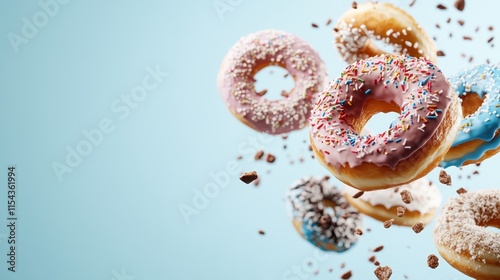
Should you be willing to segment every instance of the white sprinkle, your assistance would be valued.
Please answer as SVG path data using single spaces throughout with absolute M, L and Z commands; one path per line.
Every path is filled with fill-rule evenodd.
M 485 122 L 489 122 L 490 120 L 491 119 L 487 118 L 483 121 Z
M 411 146 L 405 146 L 405 149 L 411 149 Z
M 409 41 L 405 41 L 405 45 L 409 47 L 413 46 L 411 45 L 413 44 Z
M 342 148 L 338 148 L 337 151 L 340 152 L 344 151 L 347 149 L 344 147 Z
M 388 31 L 387 29 L 386 35 L 389 36 L 393 33 L 393 29 L 389 29 Z
M 406 37 L 407 33 L 405 29 L 402 29 L 403 36 L 404 34 Z
M 396 148 L 391 148 L 391 151 L 396 151 L 398 149 Z
M 406 145 L 407 141 L 406 137 L 403 142 L 403 146 Z

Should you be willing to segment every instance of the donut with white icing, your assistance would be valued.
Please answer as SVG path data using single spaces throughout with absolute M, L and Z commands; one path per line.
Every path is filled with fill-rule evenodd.
M 360 191 L 347 185 L 344 186 L 344 195 L 348 202 L 362 213 L 382 222 L 393 219 L 393 224 L 404 226 L 412 226 L 420 221 L 425 225 L 431 222 L 434 217 L 436 212 L 439 208 L 442 197 L 437 187 L 424 177 L 407 184 L 387 189 L 365 192 L 358 198 L 353 197 Z M 404 190 L 409 191 L 413 199 L 409 204 L 403 202 L 401 194 Z M 398 216 L 398 207 L 404 207 L 404 216 Z
M 362 228 L 362 218 L 358 211 L 347 202 L 339 189 L 331 185 L 328 181 L 328 177 L 307 177 L 298 180 L 292 184 L 287 193 L 286 200 L 289 215 L 295 228 L 303 238 L 322 250 L 329 251 L 343 252 L 352 247 L 357 241 L 359 237 L 355 231 Z
M 434 42 L 420 26 L 413 17 L 403 10 L 389 3 L 366 2 L 358 5 L 356 9 L 350 9 L 340 18 L 335 29 L 335 43 L 341 56 L 346 62 L 350 63 L 370 57 L 387 53 L 376 45 L 374 41 L 380 41 L 393 47 L 395 53 L 402 54 L 406 54 L 417 57 L 424 57 L 434 62 L 436 61 L 437 53 Z
M 272 134 L 280 134 L 303 128 L 307 125 L 311 109 L 319 92 L 321 92 L 328 83 L 328 79 L 325 65 L 317 53 L 308 43 L 296 36 L 282 31 L 274 30 L 264 30 L 244 36 L 231 48 L 225 57 L 220 68 L 217 81 L 219 91 L 230 112 L 242 122 L 257 131 Z M 296 85 L 285 97 L 279 100 L 268 100 L 266 96 L 256 92 L 254 84 L 254 76 L 259 70 L 272 65 L 279 66 L 286 69 L 294 79 Z
M 487 228 L 488 226 L 500 228 L 500 190 L 487 190 L 465 193 L 455 198 L 450 199 L 442 208 L 442 212 L 438 218 L 433 232 L 434 238 L 434 242 L 441 256 L 452 266 L 463 273 L 476 279 L 493 280 L 500 280 L 500 233 L 491 231 Z
M 424 176 L 440 163 L 453 142 L 457 133 L 462 115 L 458 98 L 440 69 L 427 59 L 410 57 L 405 55 L 382 55 L 353 63 L 344 70 L 338 78 L 334 79 L 326 90 L 321 93 L 312 111 L 310 131 L 311 145 L 318 160 L 339 180 L 360 190 L 367 191 L 392 187 L 408 183 Z M 376 135 L 359 135 L 364 126 L 371 117 L 377 113 L 390 111 L 400 113 L 396 121 L 388 125 L 388 129 Z
M 458 95 L 462 100 L 462 109 L 464 117 L 460 125 L 459 131 L 453 144 L 440 165 L 444 167 L 453 166 L 459 167 L 474 163 L 478 163 L 500 152 L 500 66 L 483 64 L 463 70 L 450 78 L 450 83 Z

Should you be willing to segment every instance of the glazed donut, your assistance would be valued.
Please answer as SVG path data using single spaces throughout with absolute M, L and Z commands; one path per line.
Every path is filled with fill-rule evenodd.
M 350 9 L 340 18 L 334 31 L 335 43 L 342 58 L 350 64 L 358 60 L 387 53 L 378 47 L 373 40 L 377 40 L 394 47 L 394 52 L 401 54 L 408 54 L 415 57 L 424 57 L 434 62 L 436 61 L 437 52 L 434 42 L 426 33 L 414 19 L 413 17 L 403 10 L 388 3 L 367 2 L 357 6 L 357 9 Z
M 424 177 L 407 184 L 392 188 L 381 190 L 366 192 L 356 199 L 352 197 L 360 191 L 349 186 L 345 185 L 343 193 L 348 202 L 362 213 L 382 222 L 393 219 L 393 224 L 404 226 L 412 226 L 421 221 L 424 225 L 431 222 L 441 202 L 441 195 L 437 187 Z M 404 190 L 408 190 L 412 195 L 413 199 L 408 205 L 403 201 L 400 193 Z M 397 211 L 398 207 L 405 207 L 404 217 L 397 216 Z
M 328 83 L 326 68 L 318 54 L 306 42 L 294 35 L 274 30 L 264 30 L 243 37 L 229 50 L 222 63 L 218 76 L 218 89 L 230 112 L 246 125 L 258 131 L 273 134 L 280 134 L 300 129 L 306 126 L 313 105 L 318 93 L 322 91 Z M 295 80 L 295 85 L 287 97 L 279 100 L 269 100 L 257 93 L 254 86 L 254 75 L 260 70 L 271 65 L 276 65 L 286 69 Z
M 480 65 L 459 72 L 450 79 L 450 83 L 462 100 L 462 109 L 464 117 L 461 123 L 456 139 L 440 165 L 444 167 L 453 166 L 464 166 L 473 163 L 478 163 L 494 155 L 500 151 L 500 138 L 499 134 L 500 124 L 500 66 Z
M 320 96 L 312 111 L 310 133 L 311 145 L 319 161 L 339 180 L 360 190 L 366 191 L 387 188 L 405 184 L 424 176 L 440 163 L 456 136 L 461 118 L 461 110 L 458 98 L 440 70 L 425 58 L 414 58 L 403 55 L 383 55 L 356 62 L 348 67 L 329 86 Z M 391 124 L 387 130 L 377 135 L 358 135 L 366 123 L 376 112 L 400 112 L 397 120 Z
M 496 280 L 500 279 L 500 233 L 491 232 L 485 227 L 490 226 L 500 228 L 500 190 L 481 190 L 483 191 L 471 192 L 462 194 L 458 197 L 451 199 L 443 206 L 442 213 L 437 219 L 434 231 L 434 242 L 441 256 L 452 266 L 463 273 L 476 279 L 492 280 Z
M 317 178 L 307 177 L 298 180 L 292 184 L 288 191 L 286 198 L 289 215 L 295 228 L 303 238 L 322 250 L 341 252 L 345 251 L 352 247 L 357 241 L 359 236 L 355 233 L 357 229 L 362 228 L 362 218 L 358 211 L 349 204 L 342 195 L 339 189 L 329 184 L 328 177 L 319 177 Z

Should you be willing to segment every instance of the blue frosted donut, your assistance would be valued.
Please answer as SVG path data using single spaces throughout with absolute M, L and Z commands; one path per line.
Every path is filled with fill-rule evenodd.
M 462 106 L 464 118 L 461 123 L 460 129 L 452 146 L 441 164 L 442 167 L 455 166 L 462 166 L 474 163 L 478 163 L 494 155 L 500 151 L 500 138 L 497 134 L 497 131 L 500 127 L 500 67 L 497 65 L 479 65 L 459 72 L 449 80 L 452 86 L 462 100 Z
M 320 177 L 316 178 L 308 177 L 297 180 L 289 189 L 286 198 L 290 216 L 295 228 L 303 238 L 322 250 L 329 251 L 343 252 L 350 248 L 355 244 L 359 237 L 356 233 L 356 229 L 362 228 L 362 218 L 358 211 L 348 203 L 341 193 L 339 189 L 329 184 L 328 177 Z

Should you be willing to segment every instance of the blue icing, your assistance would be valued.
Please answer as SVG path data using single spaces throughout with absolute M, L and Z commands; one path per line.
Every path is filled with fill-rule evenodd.
M 454 142 L 452 147 L 477 139 L 488 142 L 479 147 L 474 152 L 470 153 L 459 159 L 455 159 L 441 162 L 441 166 L 445 167 L 452 166 L 461 166 L 466 160 L 478 160 L 486 151 L 494 149 L 500 146 L 500 139 L 491 140 L 495 137 L 496 130 L 500 128 L 500 66 L 483 64 L 459 72 L 454 76 L 449 79 L 451 85 L 460 97 L 469 93 L 477 93 L 482 99 L 485 94 L 486 96 L 483 103 L 476 112 L 468 116 L 465 116 L 460 125 L 460 129 Z
M 356 244 L 356 242 L 352 242 L 348 248 L 342 241 L 338 241 L 337 243 L 333 243 L 330 239 L 325 236 L 320 234 L 317 230 L 313 229 L 321 226 L 317 223 L 309 221 L 304 221 L 302 224 L 302 232 L 306 240 L 320 249 L 324 251 L 329 251 L 325 248 L 329 245 L 334 245 L 336 248 L 335 252 L 343 252 L 347 250 Z

